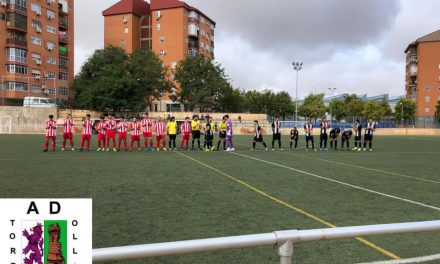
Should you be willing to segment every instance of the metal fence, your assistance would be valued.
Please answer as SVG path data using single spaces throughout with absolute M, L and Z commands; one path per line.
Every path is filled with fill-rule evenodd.
M 331 240 L 367 236 L 390 235 L 431 231 L 440 231 L 440 221 L 428 221 L 426 222 L 419 222 L 375 225 L 306 230 L 298 230 L 278 231 L 270 233 L 204 239 L 183 241 L 151 244 L 130 246 L 95 249 L 93 251 L 93 262 L 98 262 L 124 260 L 176 255 L 231 249 L 248 248 L 264 246 L 277 246 L 281 264 L 291 264 L 293 260 L 294 245 L 306 241 L 312 241 Z

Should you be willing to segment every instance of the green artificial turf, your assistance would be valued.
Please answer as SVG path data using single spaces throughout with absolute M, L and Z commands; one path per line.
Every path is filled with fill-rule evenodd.
M 123 153 L 71 152 L 42 152 L 43 140 L 42 135 L 0 135 L 0 198 L 93 198 L 93 247 L 97 248 L 270 232 L 280 230 L 326 228 L 324 224 L 258 193 L 249 187 L 256 188 L 270 196 L 337 226 L 349 226 L 433 220 L 440 220 L 440 211 L 347 186 L 343 183 L 440 208 L 440 137 L 376 137 L 374 143 L 375 152 L 351 152 L 347 151 L 307 152 L 303 149 L 305 140 L 300 139 L 300 149 L 295 151 L 264 151 L 261 146 L 256 152 L 250 151 L 252 136 L 235 137 L 237 155 L 224 152 L 165 152 L 156 153 L 133 152 Z M 389 259 L 390 258 L 354 239 L 310 242 L 295 245 L 295 263 L 354 263 Z M 117 263 L 279 263 L 276 247 L 263 247 L 129 261 Z M 440 253 L 440 232 L 365 238 L 370 242 L 403 258 L 436 254 Z M 288 150 L 287 136 L 283 143 Z M 75 137 L 77 146 L 80 137 Z M 340 182 L 332 182 L 325 179 L 332 179 Z M 96 147 L 96 137 L 92 145 Z

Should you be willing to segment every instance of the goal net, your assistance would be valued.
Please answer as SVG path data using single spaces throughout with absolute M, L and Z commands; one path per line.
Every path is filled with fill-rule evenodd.
M 0 116 L 0 134 L 11 134 L 12 128 L 12 120 L 11 116 Z

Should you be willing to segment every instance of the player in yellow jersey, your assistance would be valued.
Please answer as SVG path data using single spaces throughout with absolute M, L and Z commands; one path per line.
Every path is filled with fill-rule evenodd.
M 192 150 L 194 150 L 194 145 L 196 139 L 197 141 L 199 150 L 202 150 L 200 142 L 201 130 L 201 123 L 198 115 L 194 115 L 193 118 L 193 120 L 191 122 L 192 142 Z
M 177 132 L 177 128 L 178 126 L 176 120 L 175 122 L 175 117 L 171 117 L 169 122 L 167 124 L 167 133 L 169 137 L 169 150 L 177 150 L 176 144 Z
M 227 120 L 225 116 L 223 116 L 223 118 L 219 125 L 218 124 L 219 139 L 217 145 L 217 150 L 220 150 L 220 145 L 222 141 L 223 143 L 223 150 L 226 150 L 226 136 L 227 124 L 226 122 Z

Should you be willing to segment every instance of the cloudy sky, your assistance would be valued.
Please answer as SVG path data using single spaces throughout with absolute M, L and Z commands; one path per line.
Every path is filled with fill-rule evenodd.
M 295 0 L 276 0 L 272 1 L 254 0 L 186 0 L 188 4 L 197 7 L 217 22 L 215 41 L 216 47 L 216 60 L 224 66 L 234 85 L 246 90 L 261 90 L 288 91 L 293 97 L 295 93 L 295 73 L 292 68 L 291 61 L 302 61 L 305 65 L 299 76 L 299 98 L 312 92 L 329 94 L 329 87 L 337 88 L 336 93 L 366 93 L 373 95 L 388 93 L 392 95 L 404 95 L 405 57 L 403 53 L 408 44 L 419 37 L 440 29 L 440 20 L 438 16 L 440 1 L 436 0 Z M 85 59 L 92 54 L 94 50 L 103 47 L 103 18 L 100 12 L 119 0 L 104 0 L 94 1 L 76 0 L 75 5 L 75 53 L 75 71 L 78 72 Z

